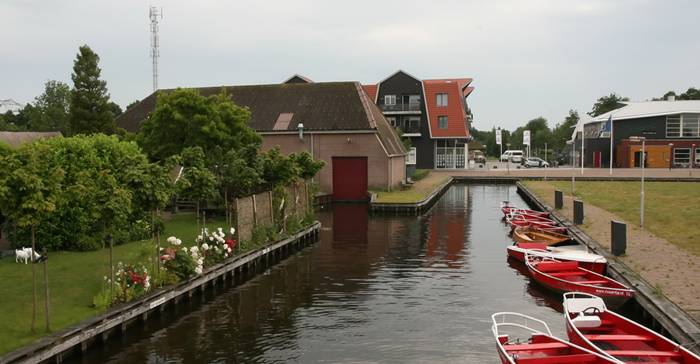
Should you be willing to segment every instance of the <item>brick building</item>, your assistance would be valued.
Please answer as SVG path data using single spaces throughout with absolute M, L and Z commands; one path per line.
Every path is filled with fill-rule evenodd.
M 317 177 L 321 191 L 331 193 L 338 200 L 366 200 L 368 189 L 390 190 L 400 185 L 406 178 L 405 158 L 406 152 L 397 133 L 388 123 L 378 108 L 367 96 L 360 84 L 352 82 L 325 82 L 315 83 L 296 75 L 283 84 L 197 88 L 202 95 L 207 96 L 219 93 L 223 88 L 235 103 L 249 108 L 252 115 L 248 124 L 263 137 L 263 150 L 279 146 L 284 153 L 307 151 L 316 159 L 324 160 L 326 164 Z M 156 106 L 156 93 L 144 98 L 140 103 L 124 112 L 116 121 L 119 126 L 131 132 L 137 132 L 141 123 Z

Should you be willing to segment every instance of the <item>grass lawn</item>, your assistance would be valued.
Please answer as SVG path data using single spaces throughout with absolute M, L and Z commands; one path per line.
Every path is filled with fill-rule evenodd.
M 97 309 L 91 307 L 93 297 L 101 290 L 104 275 L 108 275 L 109 263 L 108 250 L 89 252 L 58 252 L 49 254 L 48 266 L 51 307 L 51 328 L 55 331 L 65 328 L 100 313 Z M 32 264 L 17 264 L 11 257 L 0 260 L 0 326 L 0 356 L 45 335 L 43 289 L 43 264 L 36 264 L 37 280 L 37 331 L 33 335 L 30 331 L 32 292 L 31 280 Z M 196 221 L 193 213 L 179 213 L 166 223 L 162 244 L 168 236 L 177 236 L 186 243 L 192 245 L 197 234 Z M 151 240 L 121 244 L 114 248 L 115 266 L 118 261 L 136 263 L 143 254 L 154 248 Z M 224 218 L 207 220 L 210 230 L 223 225 Z
M 381 191 L 371 191 L 377 194 L 375 201 L 381 203 L 416 203 L 424 199 L 440 185 L 446 181 L 449 177 L 445 175 L 437 175 L 430 173 L 427 177 L 415 182 L 410 188 L 403 190 L 398 190 L 389 192 Z
M 700 214 L 700 184 L 692 182 L 645 182 L 645 229 L 657 236 L 666 240 L 696 255 L 700 255 L 700 228 L 695 220 Z M 613 213 L 623 219 L 629 224 L 639 224 L 640 192 L 640 182 L 612 181 L 576 181 L 576 196 L 584 201 Z M 570 196 L 571 181 L 524 181 L 525 185 L 539 196 L 550 196 L 555 188 Z

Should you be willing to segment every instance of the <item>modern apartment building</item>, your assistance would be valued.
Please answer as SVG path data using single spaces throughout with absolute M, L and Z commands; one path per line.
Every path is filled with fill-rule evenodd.
M 421 80 L 403 71 L 399 70 L 377 84 L 363 85 L 366 93 L 379 107 L 389 123 L 401 131 L 404 137 L 410 138 L 412 147 L 407 160 L 409 170 L 414 168 L 427 169 L 458 169 L 466 167 L 467 144 L 470 138 L 469 127 L 471 113 L 466 99 L 475 88 L 470 86 L 472 78 L 427 79 Z

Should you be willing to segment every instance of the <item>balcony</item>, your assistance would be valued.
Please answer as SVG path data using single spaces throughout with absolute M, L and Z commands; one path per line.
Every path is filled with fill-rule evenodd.
M 398 102 L 392 105 L 381 104 L 380 109 L 385 113 L 414 113 L 421 114 L 421 104 L 420 100 L 415 102 L 408 102 L 404 103 L 402 102 Z

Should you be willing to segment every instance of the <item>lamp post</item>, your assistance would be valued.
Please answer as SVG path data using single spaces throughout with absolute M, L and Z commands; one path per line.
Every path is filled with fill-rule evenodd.
M 506 162 L 507 168 L 507 174 L 509 174 L 509 168 L 510 162 L 510 158 L 507 158 Z M 507 146 L 507 150 L 510 150 L 511 143 L 507 143 L 506 146 Z
M 574 165 L 575 155 L 574 148 L 575 150 L 575 144 L 574 140 L 570 140 L 566 141 L 566 143 L 571 145 L 572 146 L 571 159 L 572 167 L 571 165 L 572 177 L 571 192 L 572 198 L 573 198 L 575 191 L 575 169 Z
M 547 144 L 546 142 L 544 143 L 545 149 L 544 158 L 545 162 L 544 169 L 545 169 L 544 174 L 544 179 L 546 182 L 547 178 L 547 166 L 548 168 L 547 161 Z
M 689 173 L 689 177 L 692 177 L 692 172 L 694 165 L 696 157 L 696 149 L 695 151 L 696 144 L 693 143 L 691 146 L 690 161 L 689 167 L 690 165 Z
M 640 162 L 641 166 L 641 181 L 640 204 L 640 227 L 643 228 L 644 226 L 644 210 L 645 194 L 644 187 L 645 173 L 644 175 L 645 167 L 645 142 L 646 138 L 638 136 L 633 136 L 628 139 L 631 141 L 637 142 L 641 141 L 642 145 Z
M 674 144 L 673 143 L 669 143 L 669 170 L 670 172 L 673 164 L 673 148 Z

